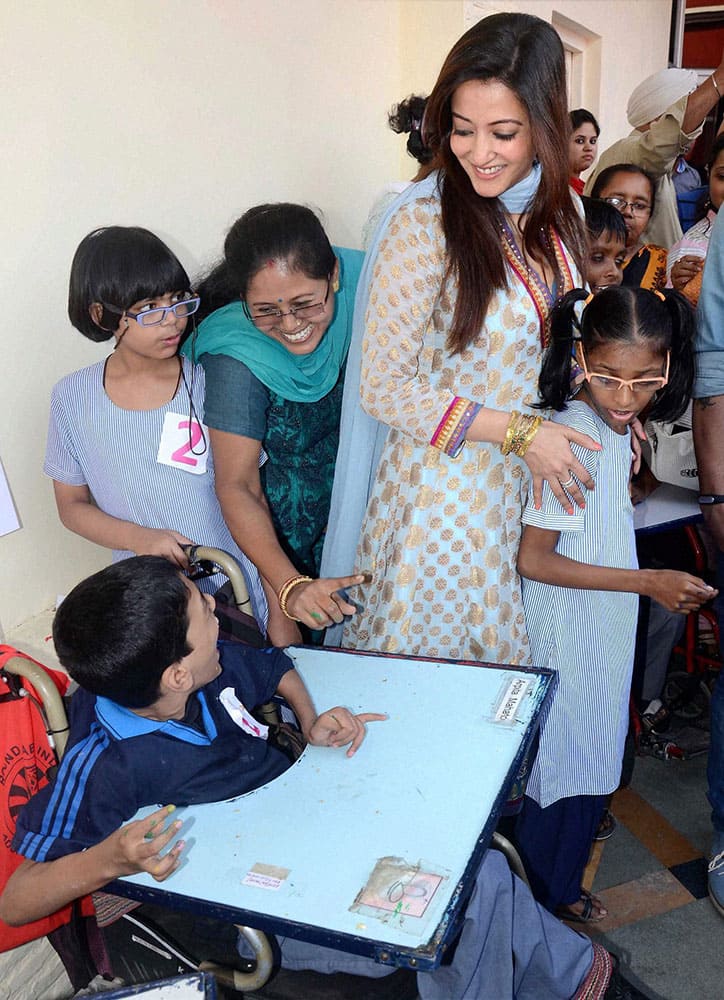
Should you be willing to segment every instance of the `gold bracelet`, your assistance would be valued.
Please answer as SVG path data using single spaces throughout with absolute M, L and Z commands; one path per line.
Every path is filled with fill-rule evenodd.
M 306 575 L 296 575 L 285 582 L 280 589 L 278 595 L 278 600 L 281 611 L 287 618 L 293 621 L 300 621 L 288 613 L 287 608 L 287 601 L 292 590 L 300 584 L 306 582 L 312 582 L 312 578 Z
M 717 93 L 719 100 L 721 100 L 722 96 L 720 89 L 717 83 L 715 75 L 711 73 L 710 79 Z
M 504 440 L 500 448 L 502 454 L 506 455 L 512 452 L 519 457 L 524 457 L 543 420 L 541 416 L 529 414 L 523 414 L 514 410 L 511 415 Z
M 521 415 L 519 411 L 513 410 L 511 413 L 504 438 L 504 439 L 500 446 L 500 450 L 503 455 L 507 455 L 511 450 L 514 433 Z
M 539 429 L 541 425 L 543 418 L 539 416 L 528 417 L 529 424 L 525 432 L 524 437 L 522 442 L 516 451 L 518 457 L 523 458 Z

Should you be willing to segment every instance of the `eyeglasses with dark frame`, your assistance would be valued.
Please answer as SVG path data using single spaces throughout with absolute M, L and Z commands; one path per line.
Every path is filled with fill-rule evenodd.
M 625 386 L 633 393 L 650 393 L 655 392 L 667 385 L 668 381 L 670 361 L 670 351 L 667 350 L 664 376 L 626 380 L 602 373 L 588 371 L 584 350 L 581 343 L 580 350 L 584 377 L 591 385 L 602 390 L 611 392 L 618 391 Z
M 271 328 L 276 325 L 286 316 L 290 315 L 301 321 L 314 319 L 324 311 L 328 301 L 331 283 L 331 275 L 326 278 L 326 290 L 323 300 L 314 303 L 291 307 L 286 312 L 269 306 L 253 312 L 248 308 L 246 301 L 242 299 L 242 308 L 248 319 L 256 326 L 261 329 Z
M 168 314 L 172 313 L 175 318 L 185 318 L 195 313 L 200 305 L 200 297 L 190 295 L 169 306 L 162 306 L 135 313 L 101 301 L 103 308 L 115 314 L 133 319 L 141 326 L 150 326 L 157 325 L 163 322 Z
M 614 196 L 601 199 L 622 213 L 630 206 L 632 214 L 641 215 L 651 212 L 651 206 L 647 203 L 639 201 L 629 202 L 624 198 Z

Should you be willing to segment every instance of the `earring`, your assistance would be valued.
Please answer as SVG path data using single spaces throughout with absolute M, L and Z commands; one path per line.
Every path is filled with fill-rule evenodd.
M 332 285 L 332 289 L 334 293 L 338 293 L 340 288 L 339 280 L 335 279 Z

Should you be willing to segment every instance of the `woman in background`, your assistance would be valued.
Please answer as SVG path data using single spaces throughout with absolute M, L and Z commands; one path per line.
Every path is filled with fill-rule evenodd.
M 652 177 L 641 168 L 632 164 L 616 164 L 602 170 L 598 175 L 591 192 L 591 198 L 600 198 L 622 213 L 627 232 L 623 285 L 638 286 L 651 291 L 661 290 L 665 286 L 667 253 L 666 249 L 657 245 L 644 243 L 642 238 L 655 207 L 656 186 Z
M 582 195 L 585 183 L 580 174 L 592 166 L 597 156 L 597 145 L 600 134 L 600 128 L 593 114 L 584 108 L 569 111 L 571 130 L 569 141 L 569 155 L 570 173 L 569 182 L 578 195 Z

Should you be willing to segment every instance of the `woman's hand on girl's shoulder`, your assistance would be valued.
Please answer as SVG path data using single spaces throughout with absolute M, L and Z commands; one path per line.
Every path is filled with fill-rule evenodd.
M 547 481 L 553 493 L 565 509 L 573 514 L 572 502 L 582 508 L 586 506 L 581 486 L 593 491 L 595 485 L 591 475 L 570 449 L 571 441 L 589 450 L 600 451 L 602 446 L 588 435 L 563 424 L 544 420 L 529 446 L 524 458 L 532 475 L 534 505 L 538 510 L 542 503 L 543 482 Z
M 133 545 L 133 550 L 136 555 L 156 555 L 161 556 L 176 564 L 182 569 L 188 569 L 188 559 L 182 546 L 191 545 L 193 541 L 180 533 L 170 529 L 155 529 L 139 527 L 137 543 Z

